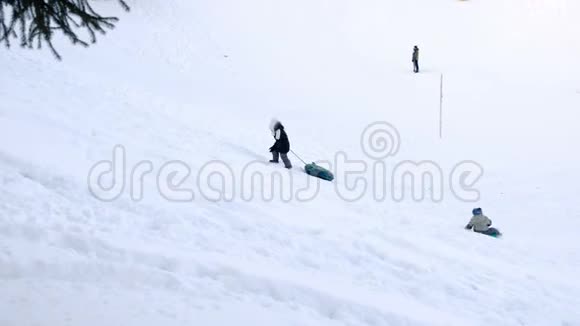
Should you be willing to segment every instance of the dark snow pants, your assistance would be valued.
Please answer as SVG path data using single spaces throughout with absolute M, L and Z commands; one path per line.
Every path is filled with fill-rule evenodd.
M 414 68 L 414 72 L 417 73 L 419 72 L 419 66 L 418 61 L 413 61 Z
M 272 153 L 273 157 L 273 161 L 277 162 L 279 161 L 279 157 L 281 157 L 283 162 L 284 162 L 285 167 L 289 169 L 292 168 L 292 165 L 286 153 L 280 153 L 276 151 L 273 151 Z

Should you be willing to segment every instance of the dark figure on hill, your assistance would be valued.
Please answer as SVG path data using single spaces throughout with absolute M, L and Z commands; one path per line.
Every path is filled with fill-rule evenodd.
M 269 161 L 272 163 L 279 163 L 279 157 L 281 157 L 284 164 L 287 169 L 291 169 L 292 165 L 287 155 L 290 150 L 290 145 L 288 137 L 281 122 L 277 120 L 273 119 L 270 125 L 270 129 L 275 140 L 274 146 L 270 147 L 270 151 L 274 157 Z
M 418 46 L 414 46 L 412 57 L 412 61 L 414 66 L 414 72 L 417 73 L 419 72 L 419 50 Z

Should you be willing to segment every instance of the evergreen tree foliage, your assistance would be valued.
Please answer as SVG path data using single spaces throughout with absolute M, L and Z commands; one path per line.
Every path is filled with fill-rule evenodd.
M 73 44 L 87 47 L 91 43 L 95 43 L 97 39 L 97 33 L 102 34 L 113 28 L 118 20 L 118 17 L 104 17 L 97 13 L 90 4 L 91 0 L 0 0 L 0 43 L 4 43 L 9 48 L 11 44 L 11 39 L 19 40 L 21 46 L 29 48 L 42 48 L 43 44 L 47 45 L 58 60 L 62 58 L 53 45 L 53 38 L 56 32 L 60 32 L 70 39 Z M 123 9 L 128 11 L 129 7 L 124 0 L 117 0 Z M 77 33 L 82 33 L 86 34 L 85 39 Z

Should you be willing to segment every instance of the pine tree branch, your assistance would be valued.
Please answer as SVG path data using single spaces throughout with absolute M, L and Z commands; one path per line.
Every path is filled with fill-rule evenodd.
M 10 47 L 10 38 L 19 38 L 22 47 L 35 48 L 41 48 L 43 44 L 47 45 L 58 60 L 62 58 L 53 45 L 53 40 L 56 30 L 68 38 L 75 45 L 87 46 L 97 41 L 97 34 L 106 34 L 107 30 L 113 29 L 118 21 L 118 17 L 108 17 L 102 16 L 95 11 L 88 0 L 0 0 L 0 42 Z M 88 33 L 89 41 L 84 40 L 77 34 L 80 30 Z M 129 11 L 129 7 L 124 0 L 117 0 L 124 10 Z

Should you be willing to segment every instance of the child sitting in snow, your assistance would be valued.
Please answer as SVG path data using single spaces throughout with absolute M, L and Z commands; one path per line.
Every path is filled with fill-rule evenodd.
M 472 229 L 476 232 L 495 237 L 502 235 L 496 228 L 491 228 L 492 222 L 487 216 L 483 215 L 481 208 L 476 208 L 472 210 L 473 216 L 470 221 L 465 227 L 466 230 L 470 230 Z

